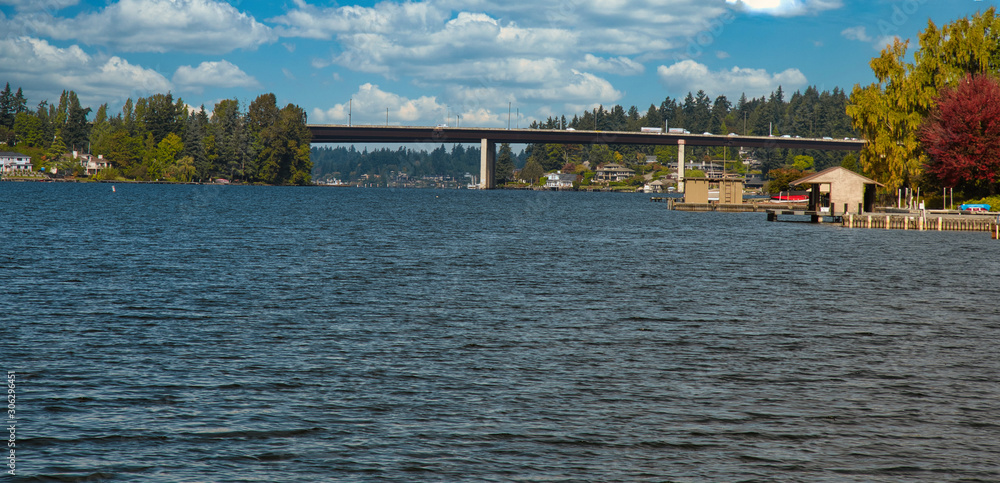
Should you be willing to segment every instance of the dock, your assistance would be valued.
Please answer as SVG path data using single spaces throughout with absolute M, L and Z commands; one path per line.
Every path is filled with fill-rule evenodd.
M 811 223 L 840 223 L 842 227 L 855 229 L 859 228 L 893 230 L 936 231 L 956 231 L 989 232 L 993 239 L 1000 239 L 1000 227 L 996 213 L 983 215 L 973 214 L 957 214 L 953 212 L 931 212 L 889 213 L 881 212 L 856 214 L 850 213 L 833 216 L 826 212 L 794 210 L 768 210 L 768 221 L 803 221 L 801 220 L 779 220 L 779 216 L 788 216 L 809 217 Z
M 691 203 L 681 202 L 679 198 L 659 197 L 651 197 L 650 202 L 664 202 L 668 204 L 667 209 L 679 211 L 698 212 L 728 212 L 732 213 L 741 212 L 764 212 L 777 209 L 785 210 L 802 209 L 803 204 L 787 203 L 755 202 L 733 203 L 720 203 L 716 202 L 702 203 Z
M 837 223 L 842 221 L 843 216 L 831 214 L 829 211 L 818 211 L 804 210 L 800 207 L 788 209 L 770 209 L 766 210 L 768 221 L 779 221 L 778 216 L 785 216 L 809 217 L 809 222 L 814 223 Z M 784 220 L 787 221 L 803 221 L 801 220 Z
M 998 227 L 996 214 L 978 215 L 964 215 L 945 213 L 930 213 L 926 214 L 914 213 L 895 214 L 891 213 L 866 213 L 862 214 L 848 214 L 843 217 L 842 225 L 847 228 L 893 229 L 925 231 L 963 231 L 992 232 L 996 240 Z

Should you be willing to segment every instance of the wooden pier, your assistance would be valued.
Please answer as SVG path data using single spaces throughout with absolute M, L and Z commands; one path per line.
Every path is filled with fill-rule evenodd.
M 826 211 L 816 211 L 802 210 L 800 206 L 798 209 L 767 209 L 767 221 L 778 221 L 778 215 L 804 217 L 809 217 L 809 222 L 814 223 L 826 223 L 824 222 L 836 223 L 841 222 L 842 215 L 833 215 Z M 796 221 L 805 221 L 803 220 L 793 220 Z
M 768 210 L 768 221 L 778 221 L 778 215 L 809 216 L 812 223 L 821 223 L 829 221 L 835 223 L 839 223 L 846 228 L 859 228 L 893 230 L 936 231 L 960 231 L 987 232 L 991 233 L 993 239 L 1000 239 L 1000 227 L 996 215 L 962 215 L 950 213 L 869 213 L 856 214 L 852 213 L 832 216 L 824 212 L 785 210 Z
M 992 232 L 997 239 L 997 220 L 995 215 L 920 214 L 916 213 L 904 214 L 878 213 L 867 213 L 865 214 L 850 214 L 843 217 L 842 225 L 847 228 L 899 229 L 904 230 L 931 231 L 963 231 Z

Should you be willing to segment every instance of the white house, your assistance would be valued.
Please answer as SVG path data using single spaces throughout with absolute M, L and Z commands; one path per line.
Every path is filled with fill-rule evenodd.
M 559 189 L 568 189 L 573 187 L 573 182 L 577 180 L 577 175 L 573 173 L 566 173 L 556 172 L 547 174 L 547 180 L 545 186 L 546 188 Z
M 7 174 L 11 174 L 23 172 L 31 172 L 33 168 L 30 156 L 15 152 L 0 152 L 0 172 Z
M 102 154 L 95 157 L 90 154 L 81 154 L 73 150 L 73 158 L 79 160 L 82 167 L 84 167 L 88 175 L 93 175 L 98 173 L 99 171 L 110 167 L 110 162 L 104 159 Z

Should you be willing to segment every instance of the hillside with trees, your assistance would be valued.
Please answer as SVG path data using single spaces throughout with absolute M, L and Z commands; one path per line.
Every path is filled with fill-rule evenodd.
M 56 105 L 42 100 L 34 110 L 28 108 L 20 88 L 12 95 L 9 83 L 0 94 L 0 138 L 8 147 L 32 156 L 35 167 L 62 174 L 79 174 L 83 166 L 67 154 L 74 151 L 103 156 L 113 166 L 97 176 L 110 179 L 196 181 L 224 178 L 253 183 L 278 184 L 307 184 L 311 182 L 310 135 L 305 111 L 292 103 L 278 109 L 274 94 L 261 94 L 243 112 L 237 99 L 229 99 L 218 102 L 210 114 L 204 108 L 190 109 L 180 98 L 174 99 L 170 93 L 126 100 L 119 113 L 110 112 L 107 103 L 98 107 L 91 121 L 87 121 L 92 109 L 82 107 L 75 91 L 64 91 Z
M 564 129 L 638 132 L 642 127 L 681 128 L 696 134 L 707 133 L 721 135 L 732 133 L 751 136 L 786 135 L 817 138 L 824 137 L 843 138 L 856 136 L 850 118 L 846 116 L 847 94 L 838 88 L 821 92 L 815 87 L 795 92 L 786 101 L 786 94 L 780 86 L 769 97 L 747 98 L 744 94 L 734 103 L 722 94 L 712 99 L 706 92 L 688 93 L 683 100 L 667 97 L 659 105 L 651 104 L 643 113 L 635 105 L 626 109 L 619 105 L 606 109 L 602 106 L 575 116 L 569 121 L 565 116 L 531 124 L 531 129 Z M 591 168 L 612 162 L 635 166 L 643 164 L 647 155 L 655 155 L 662 165 L 676 158 L 676 148 L 632 145 L 568 145 L 532 144 L 527 149 L 529 161 L 537 162 L 545 172 L 588 162 Z M 804 156 L 812 159 L 811 168 L 820 169 L 843 164 L 845 154 L 836 152 L 774 148 L 756 150 L 750 154 L 762 161 L 761 171 L 766 174 L 771 170 L 793 165 Z M 685 155 L 690 158 L 734 159 L 735 154 L 722 148 L 689 147 Z

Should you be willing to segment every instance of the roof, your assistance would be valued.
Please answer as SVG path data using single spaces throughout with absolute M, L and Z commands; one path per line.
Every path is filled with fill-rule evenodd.
M 7 157 L 25 157 L 29 158 L 31 157 L 27 155 L 22 153 L 16 152 L 2 151 L 1 153 L 0 151 L 0 156 Z
M 630 169 L 618 164 L 612 163 L 598 169 L 597 171 L 634 171 Z
M 840 166 L 835 166 L 813 174 L 811 174 L 790 183 L 790 185 L 813 184 L 831 183 L 841 181 L 846 177 L 855 179 L 866 184 L 872 184 L 880 186 L 884 186 L 878 182 Z
M 577 178 L 577 174 L 573 173 L 550 173 L 546 175 L 550 180 L 558 179 L 561 181 L 575 181 Z

